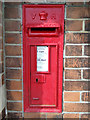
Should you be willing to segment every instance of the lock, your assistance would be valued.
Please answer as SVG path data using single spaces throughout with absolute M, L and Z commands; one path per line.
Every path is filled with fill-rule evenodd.
M 38 82 L 38 78 L 36 78 L 36 82 Z
M 24 112 L 62 112 L 62 89 L 63 69 L 63 49 L 64 29 L 64 5 L 58 5 L 52 4 L 54 5 L 23 5 L 23 69 L 24 93 Z
M 45 83 L 46 82 L 45 79 L 45 75 L 43 74 L 35 74 L 37 75 L 33 76 L 33 78 L 32 78 L 35 84 L 36 83 Z

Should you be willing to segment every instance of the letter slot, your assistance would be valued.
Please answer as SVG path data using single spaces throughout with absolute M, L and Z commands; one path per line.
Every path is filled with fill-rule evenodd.
M 35 36 L 33 37 L 38 36 L 58 36 L 60 32 L 60 28 L 50 27 L 34 27 L 30 28 L 27 28 L 28 33 L 27 31 L 29 37 L 31 36 Z

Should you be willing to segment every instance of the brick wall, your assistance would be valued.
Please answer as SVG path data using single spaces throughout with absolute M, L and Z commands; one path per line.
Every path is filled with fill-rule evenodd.
M 3 8 L 2 7 L 3 5 L 1 1 L 0 3 L 0 119 L 4 118 L 5 114 L 5 106 L 6 102 L 5 104 L 6 99 L 5 94 L 5 88 L 4 75 L 4 62 L 3 55 L 4 51 L 3 46 L 3 23 L 2 19 L 3 15 L 2 17 L 3 13 Z
M 90 98 L 90 75 L 89 77 L 90 71 L 89 72 L 90 66 L 90 55 L 89 51 L 90 47 L 90 7 L 87 3 L 83 5 L 83 3 L 79 4 L 70 3 L 66 3 L 66 7 L 65 8 L 66 12 L 65 19 L 65 38 L 64 64 L 64 97 L 63 101 L 64 101 L 63 107 L 64 113 L 64 118 L 70 117 L 71 119 L 72 117 L 79 118 L 86 118 L 89 116 L 86 114 L 90 114 L 90 102 L 89 104 Z
M 23 97 L 22 99 L 23 92 L 22 83 L 23 83 L 22 70 L 23 72 L 22 65 L 23 67 L 22 62 L 23 58 L 22 57 L 22 39 L 22 5 L 21 5 L 18 3 L 6 3 L 5 6 L 5 52 L 6 74 L 6 81 L 7 97 L 7 103 L 8 117 L 22 117 L 23 109 Z
M 26 113 L 24 115 L 23 108 L 23 61 L 23 51 L 22 44 L 23 46 L 22 37 L 22 3 L 5 3 L 5 53 L 6 77 L 7 97 L 7 107 L 8 117 L 27 117 L 27 118 L 31 117 L 56 118 L 60 118 L 63 114 L 63 118 L 88 118 L 90 115 L 90 107 L 89 109 L 90 101 L 90 75 L 89 77 L 90 69 L 90 64 L 89 60 L 90 52 L 89 54 L 90 46 L 90 15 L 89 10 L 90 12 L 90 7 L 89 3 L 85 3 L 81 2 L 83 3 L 65 3 L 65 34 L 64 51 L 63 56 L 64 60 L 63 89 L 63 101 L 62 99 L 63 104 L 63 108 L 62 115 L 57 113 L 38 113 L 34 114 Z M 49 0 L 45 1 L 41 0 L 39 2 L 44 3 L 49 2 L 55 2 L 55 3 L 59 2 L 59 0 L 57 0 L 57 2 L 54 1 L 56 0 Z M 38 2 L 37 0 L 33 0 L 33 4 L 34 3 Z

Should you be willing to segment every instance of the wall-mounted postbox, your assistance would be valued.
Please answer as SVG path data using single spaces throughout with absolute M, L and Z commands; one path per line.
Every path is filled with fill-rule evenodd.
M 27 112 L 61 112 L 62 110 L 62 85 L 63 65 L 63 49 L 64 29 L 64 5 L 24 5 L 23 8 L 23 68 L 24 88 L 24 111 Z

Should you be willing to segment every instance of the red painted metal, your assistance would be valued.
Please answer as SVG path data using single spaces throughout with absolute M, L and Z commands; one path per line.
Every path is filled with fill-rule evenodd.
M 64 5 L 23 5 L 23 75 L 24 89 L 23 87 L 24 95 L 24 112 L 62 112 L 62 89 L 63 69 L 63 49 L 64 29 Z M 41 48 L 39 47 L 44 47 L 44 48 L 48 47 L 48 53 L 47 51 L 48 58 L 47 58 L 48 61 L 46 70 L 42 71 L 38 71 L 37 55 L 38 53 L 37 48 Z M 46 59 L 42 59 L 45 60 L 47 60 Z

